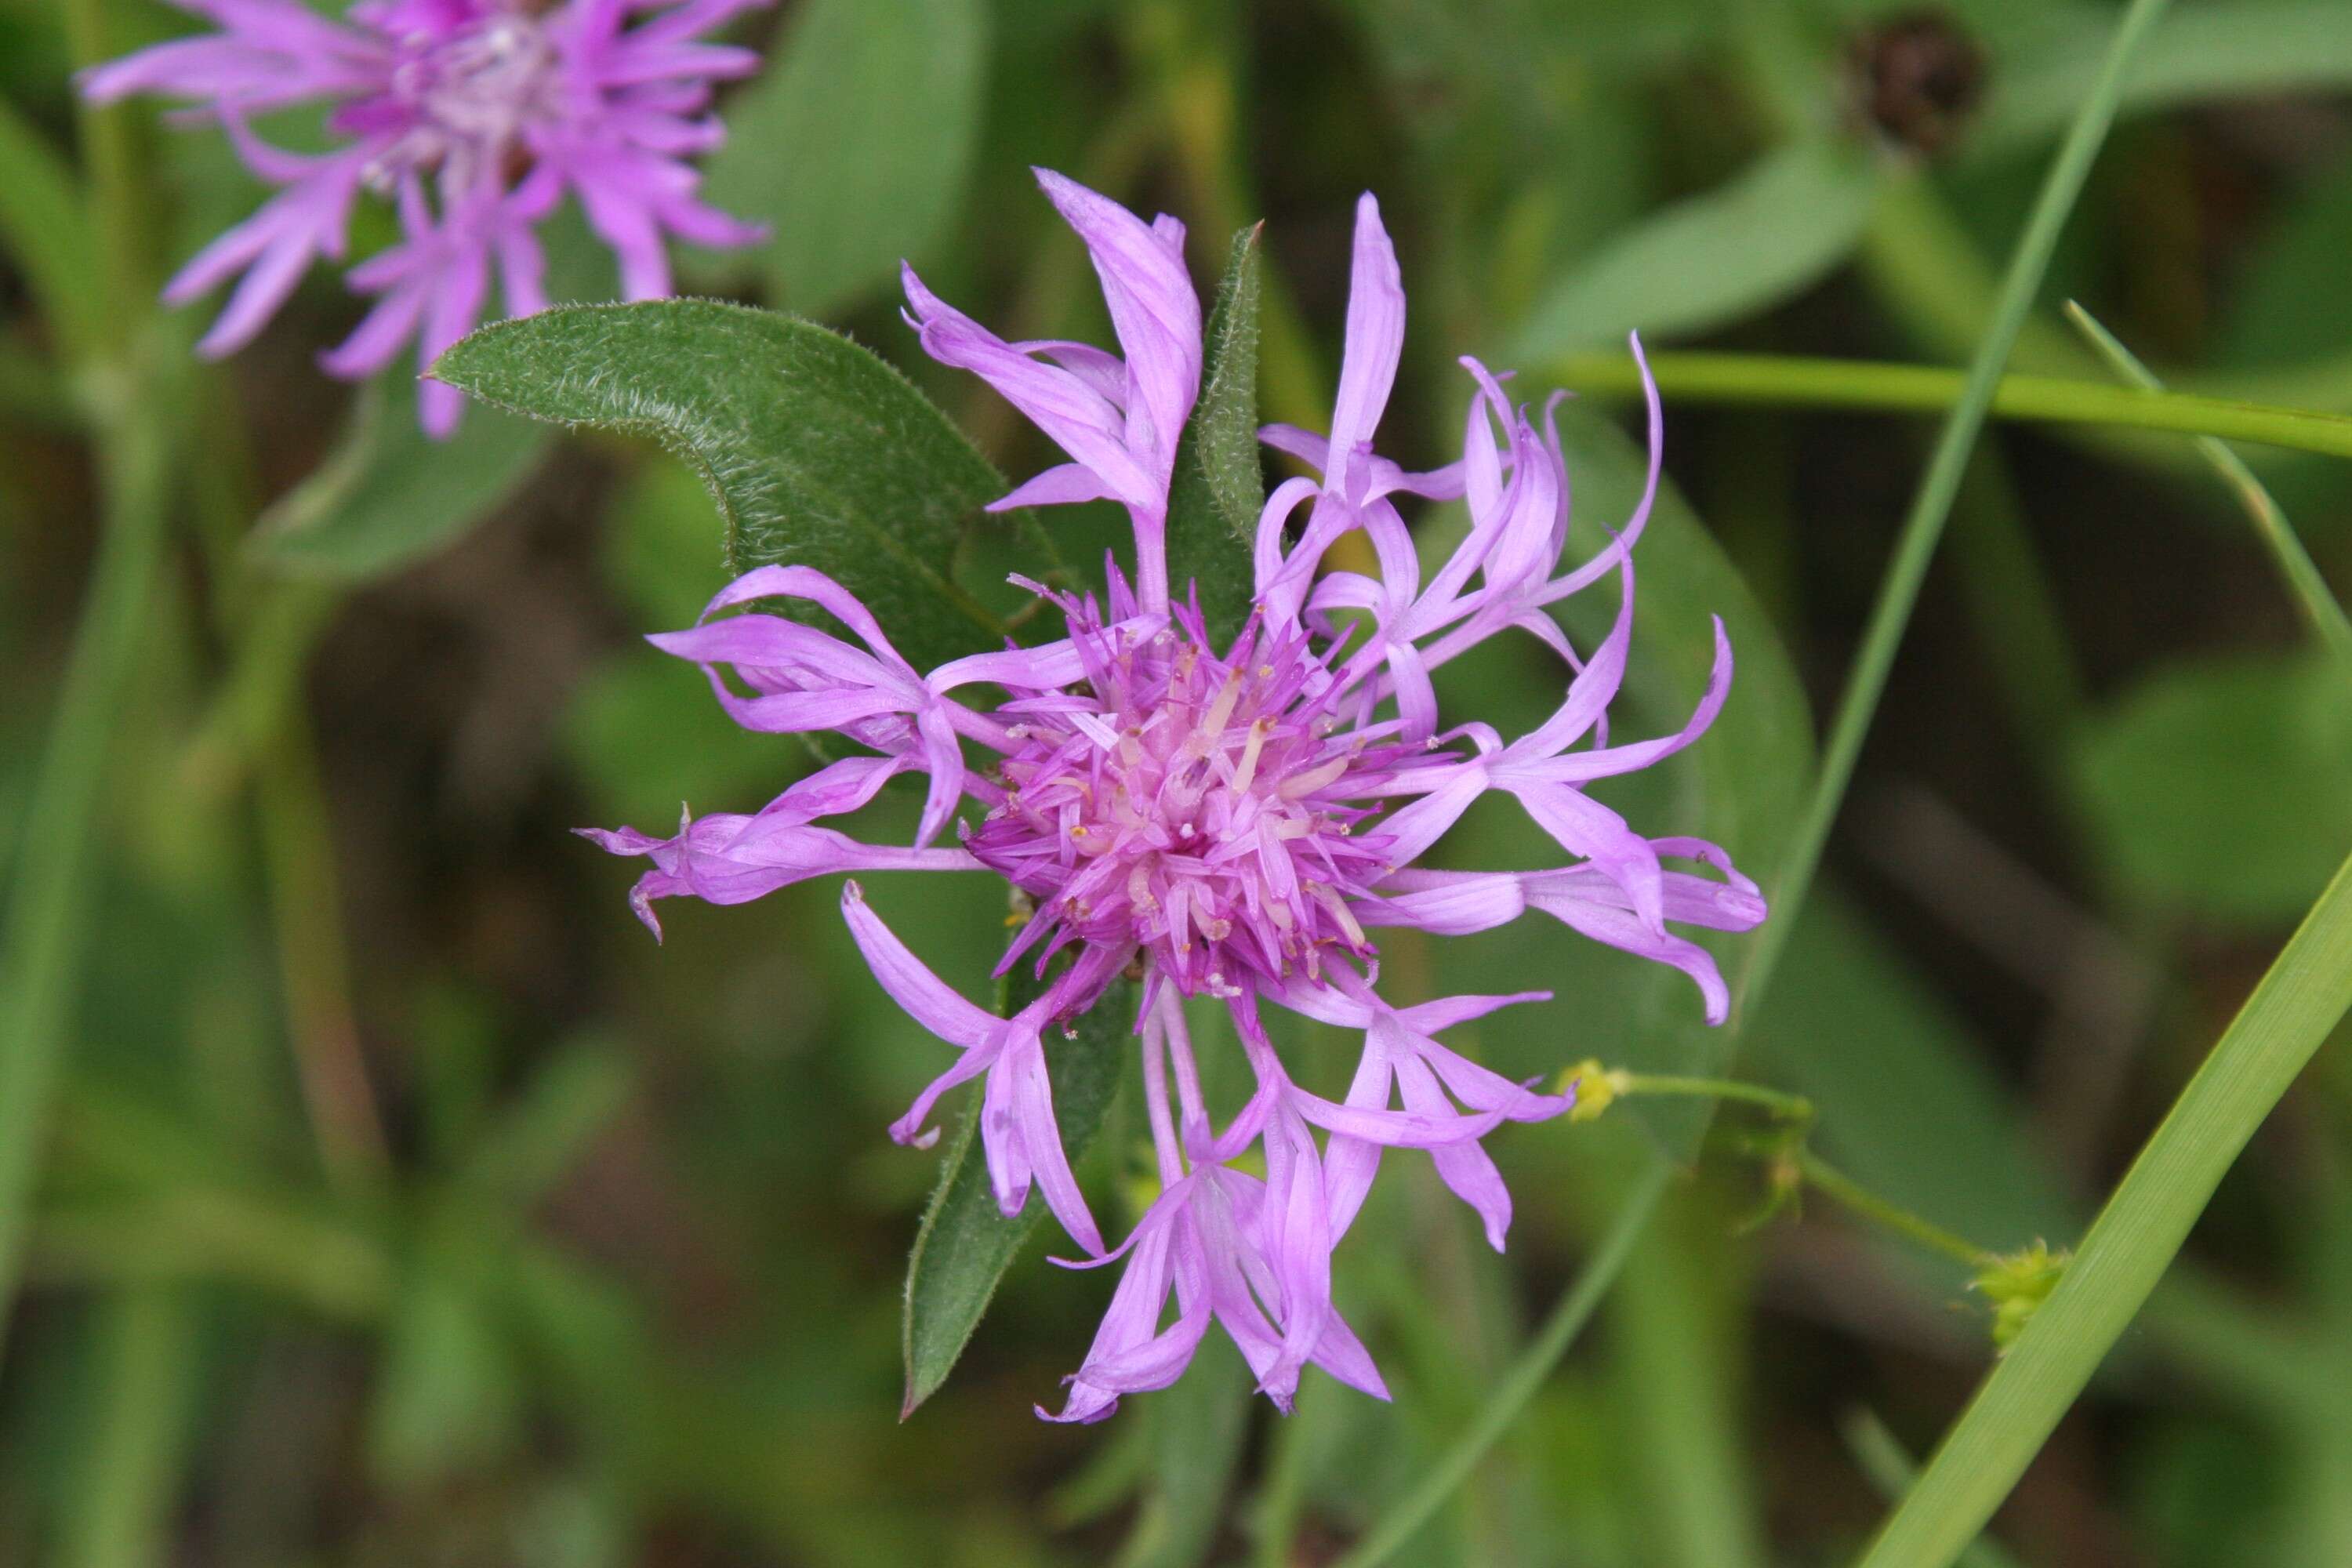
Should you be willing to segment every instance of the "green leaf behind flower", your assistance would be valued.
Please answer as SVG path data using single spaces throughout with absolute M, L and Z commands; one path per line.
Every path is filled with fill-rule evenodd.
M 2201 660 L 2158 672 L 2084 728 L 2073 759 L 2100 847 L 2126 888 L 2154 906 L 2256 929 L 2292 922 L 2326 884 L 2326 858 L 2352 849 L 2352 717 L 2343 698 L 2343 670 L 2318 653 L 2252 653 Z
M 544 420 L 652 437 L 688 463 L 703 479 L 725 521 L 728 566 L 737 573 L 767 563 L 807 563 L 833 576 L 868 605 L 899 650 L 919 669 L 999 644 L 1003 628 L 951 580 L 952 564 L 966 529 L 1006 486 L 999 474 L 933 405 L 883 360 L 843 336 L 793 316 L 710 301 L 677 300 L 562 309 L 485 328 L 447 351 L 432 374 L 489 403 Z
M 1802 807 L 1813 766 L 1813 727 L 1801 681 L 1776 629 L 1704 523 L 1672 484 L 1663 484 L 1633 559 L 1636 589 L 1633 646 L 1620 699 L 1610 709 L 1612 744 L 1675 731 L 1704 692 L 1713 652 L 1711 616 L 1723 617 L 1736 661 L 1729 698 L 1712 727 L 1695 745 L 1631 776 L 1600 782 L 1592 793 L 1648 836 L 1693 834 L 1719 843 L 1769 893 Z M 1735 1028 L 1706 1026 L 1698 993 L 1683 974 L 1580 937 L 1547 917 L 1530 914 L 1494 933 L 1444 940 L 1444 989 L 1465 992 L 1545 986 L 1559 999 L 1502 1012 L 1478 1023 L 1475 1041 L 1487 1064 L 1512 1078 L 1551 1074 L 1588 1051 L 1637 1071 L 1715 1075 L 1726 1070 Z M 1529 638 L 1500 637 L 1438 672 L 1445 721 L 1479 717 L 1514 736 L 1541 721 L 1559 701 L 1570 672 Z M 1587 558 L 1628 518 L 1643 485 L 1645 457 L 1611 421 L 1572 401 L 1559 409 L 1561 441 L 1575 499 L 1569 556 Z M 1466 868 L 1559 866 L 1567 858 L 1514 802 L 1483 801 L 1438 847 L 1442 864 Z M 1619 605 L 1614 583 L 1598 583 L 1553 608 L 1579 648 L 1591 649 L 1604 637 Z M 1696 1104 L 1658 1099 L 1627 1105 L 1680 1158 L 1694 1153 L 1704 1119 Z M 1738 1017 L 1753 934 L 1683 931 L 1717 955 Z
M 1257 226 L 1237 233 L 1207 324 L 1201 394 L 1178 448 L 1171 491 L 1166 540 L 1171 591 L 1181 600 L 1188 579 L 1196 584 L 1213 644 L 1220 645 L 1240 631 L 1255 591 L 1251 545 L 1265 494 L 1258 446 L 1256 394 L 1261 286 Z
M 894 279 L 901 258 L 919 257 L 954 212 L 977 142 L 987 61 L 988 8 L 979 0 L 810 0 L 796 15 L 780 65 L 729 104 L 729 141 L 709 161 L 703 195 L 720 208 L 770 225 L 771 236 L 757 254 L 776 300 L 808 315 L 822 315 Z
M 1664 207 L 1574 265 L 1539 300 L 1514 345 L 1514 358 L 1528 362 L 1622 338 L 1635 327 L 1657 338 L 1706 331 L 1780 303 L 1821 279 L 1846 258 L 1861 237 L 1885 179 L 1881 164 L 1859 146 L 1823 140 L 1799 142 L 1768 154 L 1723 186 Z
M 975 1086 L 965 1117 L 944 1160 L 941 1179 L 928 1205 L 909 1260 L 901 1329 L 906 1380 L 901 1418 L 909 1415 L 944 1383 L 989 1304 L 998 1281 L 1020 1251 L 1046 1207 L 1042 1194 L 1034 1193 L 1019 1216 L 1003 1216 L 992 1192 L 978 1134 L 980 1106 Z M 1055 1111 L 1066 1152 L 1074 1163 L 1083 1156 L 1104 1120 L 1123 1075 L 1136 1013 L 1137 987 L 1120 980 L 1073 1026 L 1074 1037 L 1049 1032 L 1045 1047 Z M 1040 994 L 1041 987 L 1024 963 L 1001 986 L 999 1011 L 1008 1016 Z
M 404 365 L 383 374 L 361 389 L 342 436 L 322 463 L 267 509 L 249 537 L 249 549 L 271 565 L 295 574 L 341 582 L 356 582 L 389 574 L 448 544 L 513 496 L 539 466 L 552 443 L 552 433 L 494 408 L 470 407 L 457 433 L 446 441 L 432 440 L 418 426 L 413 373 Z

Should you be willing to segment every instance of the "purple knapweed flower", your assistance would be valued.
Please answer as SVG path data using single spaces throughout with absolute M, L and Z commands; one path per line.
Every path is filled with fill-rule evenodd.
M 616 255 L 627 298 L 657 298 L 671 291 L 664 234 L 718 247 L 754 243 L 763 233 L 694 199 L 699 177 L 686 159 L 718 146 L 723 131 L 707 111 L 715 84 L 757 68 L 754 52 L 698 41 L 736 14 L 769 0 L 362 0 L 336 23 L 298 0 L 173 0 L 220 30 L 155 46 L 85 73 L 81 90 L 99 103 L 148 91 L 181 100 L 223 125 L 247 169 L 280 190 L 252 216 L 207 245 L 164 287 L 165 300 L 181 305 L 235 278 L 229 302 L 198 345 L 205 357 L 226 356 L 256 336 L 317 258 L 342 258 L 354 205 L 362 189 L 394 200 L 403 237 L 348 272 L 352 288 L 380 298 L 348 340 L 320 357 L 330 374 L 353 380 L 383 369 L 414 339 L 422 368 L 484 318 L 494 265 L 507 315 L 524 316 L 545 307 L 544 258 L 534 230 L 570 194 L 578 197 L 591 227 Z M 300 156 L 263 142 L 249 127 L 250 117 L 311 102 L 326 106 L 334 151 Z M 455 429 L 464 400 L 457 389 L 427 381 L 420 386 L 421 422 L 436 437 Z
M 1095 260 L 1123 353 L 1066 342 L 1005 342 L 906 277 L 911 321 L 934 356 L 981 374 L 1069 455 L 1001 504 L 1116 500 L 1135 523 L 1134 576 L 1112 563 L 1100 598 L 1025 584 L 1062 611 L 1066 636 L 916 671 L 843 587 L 810 567 L 762 567 L 719 595 L 698 628 L 653 640 L 705 668 L 721 703 L 750 730 L 835 732 L 875 754 L 829 765 L 754 816 L 705 816 L 666 841 L 630 832 L 592 834 L 612 851 L 652 857 L 634 902 L 685 893 L 730 903 L 821 873 L 945 867 L 1001 875 L 1029 912 L 997 972 L 1032 963 L 1045 989 L 1011 1018 L 961 997 L 901 943 L 847 882 L 843 913 L 876 977 L 916 1021 L 961 1053 L 890 1131 L 900 1142 L 927 1143 L 939 1096 L 983 1074 L 981 1141 L 1000 1206 L 1017 1214 L 1033 1184 L 1092 1265 L 1124 1260 L 1123 1279 L 1057 1420 L 1090 1420 L 1178 1376 L 1213 1319 L 1235 1341 L 1266 1394 L 1286 1409 L 1307 1364 L 1384 1398 L 1380 1373 L 1332 1303 L 1330 1255 L 1362 1207 L 1385 1149 L 1423 1149 L 1501 1248 L 1511 1199 L 1480 1141 L 1505 1121 L 1557 1117 L 1571 1101 L 1512 1082 L 1438 1042 L 1445 1029 L 1546 991 L 1392 1005 L 1377 992 L 1377 933 L 1395 926 L 1448 934 L 1493 928 L 1533 907 L 1591 938 L 1679 968 L 1696 982 L 1709 1022 L 1723 1020 L 1728 997 L 1711 957 L 1670 924 L 1744 931 L 1765 918 L 1759 891 L 1712 843 L 1642 836 L 1582 786 L 1654 763 L 1697 738 L 1726 699 L 1732 661 L 1718 622 L 1713 678 L 1690 722 L 1667 737 L 1612 744 L 1605 722 L 1630 651 L 1634 549 L 1657 488 L 1661 411 L 1649 378 L 1650 483 L 1632 517 L 1591 560 L 1563 569 L 1570 489 L 1555 423 L 1515 405 L 1477 363 L 1462 460 L 1428 474 L 1406 473 L 1370 447 L 1400 355 L 1405 303 L 1393 251 L 1370 195 L 1359 205 L 1344 364 L 1328 436 L 1273 426 L 1264 439 L 1320 470 L 1276 489 L 1255 537 L 1255 607 L 1238 636 L 1213 644 L 1194 598 L 1173 595 L 1163 545 L 1174 453 L 1202 375 L 1201 315 L 1173 218 L 1150 222 L 1054 174 L 1039 175 Z M 1131 972 L 1143 976 L 1136 1031 L 1162 1193 L 1118 1249 L 1107 1252 L 1061 1143 L 1045 1063 L 1054 1030 Z M 1492 634 L 1517 626 L 1559 653 L 1570 678 L 1552 716 L 1516 740 L 1475 721 L 1442 729 L 1430 672 Z M 1520 871 L 1440 871 L 1417 863 L 1477 798 L 1496 790 L 1517 800 L 1569 857 L 1565 866 Z M 1359 1069 L 1338 1101 L 1295 1082 L 1264 1024 L 1268 1005 L 1363 1035 Z M 1182 1001 L 1222 1002 L 1256 1081 L 1248 1103 L 1220 1128 L 1206 1104 Z M 860 805 L 897 773 L 925 773 L 929 795 L 913 847 L 873 847 L 814 824 Z M 1394 498 L 1462 499 L 1471 526 L 1427 575 Z M 1577 589 L 1613 579 L 1618 607 L 1609 634 L 1580 655 L 1547 607 Z M 796 599 L 830 614 L 857 642 L 760 612 L 709 618 L 756 599 Z M 1326 569 L 1332 544 L 1360 531 L 1379 574 Z M 955 848 L 931 847 L 962 796 L 979 805 Z M 1262 1176 L 1236 1166 L 1255 1144 Z M 992 706 L 957 694 L 993 687 Z

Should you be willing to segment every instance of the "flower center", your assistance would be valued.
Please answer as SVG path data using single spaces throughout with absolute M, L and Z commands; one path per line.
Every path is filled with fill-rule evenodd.
M 510 169 L 523 155 L 522 135 L 526 126 L 559 117 L 561 76 L 557 51 L 536 17 L 519 9 L 501 9 L 484 20 L 443 36 L 420 31 L 395 41 L 402 56 L 379 110 L 405 121 L 405 130 L 369 171 L 371 182 L 384 187 L 404 171 L 439 170 L 445 193 L 468 191 L 485 169 Z
M 1348 804 L 1404 746 L 1371 746 L 1338 730 L 1319 698 L 1328 676 L 1301 639 L 1265 640 L 1254 625 L 1222 659 L 1186 629 L 1103 628 L 1073 616 L 1073 634 L 1087 659 L 1088 681 L 1071 692 L 1010 702 L 1000 711 L 1020 748 L 1001 765 L 1007 800 L 964 837 L 967 849 L 1034 899 L 1037 912 L 1014 951 L 1051 934 L 1048 952 L 1070 941 L 1141 945 L 1186 993 L 1239 994 L 1251 975 L 1276 984 L 1297 968 L 1315 975 L 1329 948 L 1368 957 L 1373 950 L 1346 902 L 1385 871 L 1380 837 L 1352 834 L 1371 809 Z

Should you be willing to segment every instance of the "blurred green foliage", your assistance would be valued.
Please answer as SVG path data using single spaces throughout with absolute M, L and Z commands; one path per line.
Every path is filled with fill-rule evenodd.
M 1848 1453 L 1840 1417 L 1874 1412 L 1897 1452 L 1926 1450 L 1992 1354 L 1963 1273 L 1813 1208 L 1752 1232 L 1757 1165 L 1679 1110 L 1517 1130 L 1495 1142 L 1519 1204 L 1509 1258 L 1492 1257 L 1419 1161 L 1402 1161 L 1339 1258 L 1342 1298 L 1398 1394 L 1386 1406 L 1318 1382 L 1278 1421 L 1222 1352 L 1104 1427 L 1066 1432 L 1030 1416 L 1080 1358 L 1111 1281 L 1019 1257 L 953 1379 L 900 1426 L 899 1289 L 936 1161 L 881 1136 L 942 1051 L 871 984 L 821 884 L 733 910 L 677 907 L 657 948 L 627 914 L 629 876 L 565 830 L 758 805 L 811 763 L 796 742 L 735 731 L 696 676 L 635 639 L 687 622 L 727 576 L 722 521 L 689 470 L 635 439 L 566 438 L 476 409 L 452 447 L 416 440 L 402 385 L 344 392 L 310 364 L 357 309 L 323 272 L 254 349 L 221 370 L 185 362 L 193 321 L 145 304 L 156 279 L 257 199 L 218 138 L 133 111 L 78 122 L 66 76 L 92 17 L 110 54 L 184 26 L 159 5 L 0 4 L 0 869 L 13 897 L 58 858 L 27 826 L 100 523 L 141 460 L 169 475 L 154 588 L 126 634 L 119 703 L 92 719 L 82 942 L 51 1106 L 16 1105 L 28 1245 L 0 1361 L 0 1563 L 90 1564 L 1320 1563 L 1339 1555 L 1465 1427 L 1655 1147 L 1689 1165 L 1589 1338 L 1399 1562 L 1652 1568 L 1841 1561 L 1878 1518 L 1884 1459 Z M 1384 446 L 1412 467 L 1446 457 L 1467 389 L 1454 355 L 1517 350 L 1533 397 L 1546 362 L 1620 334 L 1755 353 L 1958 363 L 1983 327 L 2001 258 L 2117 13 L 2097 0 L 1954 0 L 1934 14 L 1876 0 L 804 0 L 744 25 L 772 63 L 731 93 L 711 194 L 774 231 L 753 258 L 693 258 L 695 288 L 809 313 L 882 354 L 1015 477 L 1049 459 L 1001 404 L 922 359 L 891 305 L 898 260 L 1011 336 L 1104 336 L 1083 257 L 1027 184 L 1038 163 L 1186 219 L 1204 295 L 1236 231 L 1262 217 L 1258 407 L 1311 424 L 1328 402 L 1353 196 L 1373 186 L 1400 240 L 1414 313 Z M 1465 1031 L 1498 1070 L 1532 1079 L 1587 1057 L 1651 1071 L 1747 1071 L 1816 1102 L 1821 1149 L 1885 1195 L 1988 1248 L 2069 1243 L 2352 840 L 2352 683 L 2316 655 L 2236 500 L 2176 439 L 2072 429 L 1988 438 L 1785 967 L 1736 1065 L 1680 980 L 1544 925 L 1385 951 L 1400 994 L 1550 986 L 1559 997 Z M 2352 1075 L 2338 1039 L 2226 1184 L 2179 1267 L 1998 1525 L 2019 1562 L 2333 1567 L 2352 1558 L 2343 1390 L 2352 1366 Z M 2152 38 L 2043 300 L 2077 294 L 2181 389 L 2352 412 L 2352 322 L 2338 279 L 2352 202 L 2352 30 L 2337 0 L 2182 0 Z M 1669 493 L 1643 546 L 1628 734 L 1677 723 L 1704 679 L 1706 616 L 1725 616 L 1740 659 L 1733 700 L 1705 744 L 1606 796 L 1664 831 L 1706 832 L 1769 874 L 1804 802 L 1814 710 L 1834 696 L 1923 450 L 1916 426 L 1864 414 L 1668 403 Z M 1004 928 L 996 890 L 877 879 L 876 905 L 942 973 L 977 995 Z M 2352 481 L 2340 461 L 2249 451 L 2327 575 L 2348 581 Z M 1639 467 L 1610 396 L 1565 419 L 1581 542 L 1625 515 Z M 1445 703 L 1508 726 L 1554 700 L 1543 658 L 1496 646 L 1443 672 Z M 1037 542 L 1013 526 L 951 534 L 924 557 L 989 617 Z M 1117 1100 L 1080 1173 L 1108 1219 L 1139 1206 L 1139 1108 Z M 2028 325 L 2018 368 L 2107 381 L 2051 309 Z M 1507 810 L 1469 818 L 1458 864 L 1522 864 L 1541 837 Z M 610 293 L 577 234 L 553 247 L 565 298 Z M 1098 560 L 1117 519 L 1052 519 L 1065 562 Z M 1953 123 L 1947 143 L 1905 142 L 1906 83 Z M 1307 1030 L 1286 1046 L 1328 1088 L 1345 1042 Z M 858 826 L 906 835 L 915 803 L 888 795 Z

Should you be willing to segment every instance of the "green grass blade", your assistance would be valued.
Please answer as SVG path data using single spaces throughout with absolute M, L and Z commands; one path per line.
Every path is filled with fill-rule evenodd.
M 96 1409 L 58 1561 L 65 1568 L 156 1568 L 170 1562 L 173 1513 L 192 1426 L 188 1420 L 198 1327 L 190 1301 L 170 1287 L 141 1286 L 116 1292 L 98 1314 Z
M 1851 1455 L 1875 1489 L 1891 1500 L 1899 1498 L 1916 1478 L 1916 1464 L 1875 1413 L 1865 1408 L 1854 1411 L 1840 1426 Z M 1956 1561 L 1958 1568 L 2021 1568 L 2016 1559 L 1987 1538 L 1979 1538 L 1962 1550 Z
M 1420 1481 L 1332 1568 L 1374 1568 L 1404 1546 L 1447 1500 L 1534 1397 L 1591 1316 L 1623 1266 L 1664 1194 L 1674 1167 L 1661 1156 L 1638 1178 L 1611 1227 L 1577 1279 L 1491 1394 L 1474 1423 L 1423 1474 Z
M 2182 1093 L 2096 1219 L 2056 1289 L 1987 1379 L 1862 1560 L 1862 1568 L 1943 1568 L 1982 1529 L 2158 1282 L 2233 1161 L 2352 1003 L 2352 861 L 2347 861 Z
M 1774 914 L 1751 949 L 1734 1025 L 1752 1015 L 1793 929 L 1926 574 L 2011 350 L 2027 317 L 2057 240 L 2115 114 L 2121 82 L 2135 50 L 2168 0 L 2136 0 L 2116 27 L 2106 59 L 2043 184 L 2003 281 L 1992 325 L 1979 344 L 1904 528 L 1838 714 L 1807 816 L 1795 835 L 1774 894 Z M 1602 1246 L 1471 1425 L 1411 1490 L 1340 1563 L 1340 1568 L 1370 1568 L 1400 1549 L 1471 1471 L 1540 1387 L 1614 1279 L 1664 1192 L 1664 1163 L 1638 1185 Z
M 148 629 L 148 606 L 159 566 L 168 476 L 166 447 L 153 431 L 135 427 L 110 445 L 104 466 L 110 486 L 100 552 L 35 784 L 5 916 L 0 916 L 0 1342 L 17 1285 L 35 1181 L 69 1027 L 75 982 L 89 935 L 98 813 L 103 775 L 139 647 Z
M 2004 364 L 2027 319 L 2055 246 L 2114 117 L 2122 82 L 2137 47 L 2166 8 L 2168 0 L 2135 0 L 2116 27 L 2104 66 L 2046 178 L 2004 276 L 1990 327 L 1978 347 L 1958 400 L 1948 416 L 1881 587 L 1824 752 L 1811 810 L 1799 830 L 1774 896 L 1774 918 L 1760 929 L 1752 957 L 1743 1010 L 1750 1010 L 1761 998 L 1808 891 L 1978 437 L 1988 416 Z
M 1685 1186 L 1630 1258 L 1604 1331 L 1616 1363 L 1628 1440 L 1649 1531 L 1660 1544 L 1662 1562 L 1718 1568 L 1761 1568 L 1769 1562 L 1757 1503 L 1754 1449 L 1743 1437 L 1738 1398 L 1740 1331 L 1733 1317 L 1747 1303 L 1739 1269 L 1723 1268 L 1724 1213 L 1694 1200 L 1696 1190 Z
M 2336 457 L 2352 457 L 2352 417 L 2217 396 L 2111 386 L 2069 377 L 2012 374 L 1999 379 L 1989 407 L 1994 416 L 2028 423 L 2105 426 L 2214 437 Z M 1657 353 L 1649 359 L 1664 397 L 1672 402 L 1926 413 L 1950 409 L 1959 403 L 1968 384 L 1962 372 L 1933 366 L 1801 356 L 1688 351 Z M 1550 362 L 1550 372 L 1561 384 L 1595 394 L 1639 395 L 1639 380 L 1622 354 L 1571 354 Z
M 2352 664 L 2352 624 L 2274 499 L 2242 458 L 2217 436 L 2209 434 L 2199 437 L 2196 447 L 2243 503 L 2293 594 L 2315 631 L 2339 658 Z M 2067 317 L 2121 376 L 2147 392 L 2162 394 L 2164 384 L 2137 356 L 2077 302 L 2068 301 Z
M 87 209 L 76 191 L 67 161 L 14 106 L 0 100 L 0 247 L 16 264 L 39 304 L 42 314 L 70 353 L 85 353 L 98 338 L 105 307 L 103 287 L 106 275 L 97 263 L 98 244 Z

